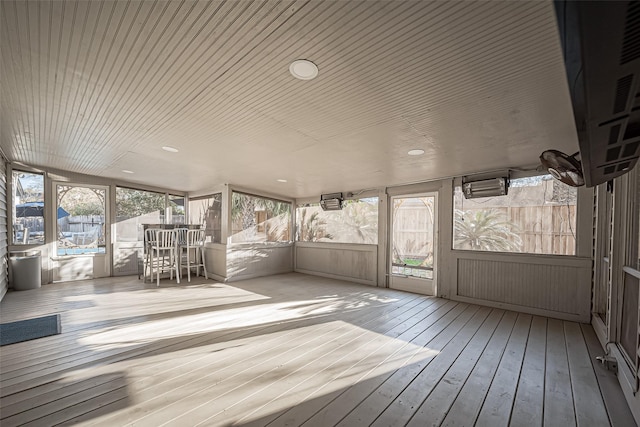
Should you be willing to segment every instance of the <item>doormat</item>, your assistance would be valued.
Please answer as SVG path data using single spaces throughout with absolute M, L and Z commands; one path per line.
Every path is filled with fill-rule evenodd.
M 7 323 L 0 324 L 0 346 L 2 346 L 49 336 L 61 333 L 61 328 L 60 315 L 56 314 L 47 316 Z

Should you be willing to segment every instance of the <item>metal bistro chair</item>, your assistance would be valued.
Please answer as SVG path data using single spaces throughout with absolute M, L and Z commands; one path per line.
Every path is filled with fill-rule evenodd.
M 182 267 L 181 269 L 182 262 L 182 258 L 183 248 L 186 244 L 187 238 L 187 228 L 183 227 L 178 227 L 180 228 L 175 228 L 176 233 L 177 257 L 177 261 L 179 265 L 179 271 L 182 279 Z
M 146 228 L 144 231 L 143 254 L 143 281 L 146 282 L 147 276 L 147 271 L 149 271 L 149 276 L 152 281 L 153 275 L 152 264 L 151 251 L 151 247 L 155 245 L 156 237 L 156 233 L 159 229 L 151 228 Z
M 180 247 L 184 245 L 186 245 L 187 237 L 187 233 L 188 229 L 186 228 L 176 228 L 177 236 L 177 243 L 178 247 Z
M 180 283 L 179 264 L 177 240 L 177 234 L 176 230 L 172 230 L 156 229 L 155 232 L 155 238 L 150 247 L 150 261 L 152 280 L 154 267 L 156 272 L 157 286 L 159 286 L 160 276 L 161 273 L 168 270 L 170 271 L 170 279 L 173 280 L 173 273 L 175 269 L 177 283 Z
M 201 266 L 203 269 L 205 278 L 208 278 L 205 262 L 204 248 L 205 240 L 205 230 L 199 229 L 192 229 L 186 231 L 186 240 L 185 244 L 181 245 L 180 253 L 181 261 L 182 261 L 183 250 L 186 250 L 186 263 L 188 282 L 190 282 L 190 277 L 191 269 L 195 267 L 196 269 L 196 275 L 199 276 L 200 268 Z M 193 259 L 192 256 L 192 251 L 193 253 Z

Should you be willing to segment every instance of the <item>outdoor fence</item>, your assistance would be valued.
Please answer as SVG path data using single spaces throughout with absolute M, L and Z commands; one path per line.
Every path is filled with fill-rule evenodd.
M 33 232 L 44 232 L 44 217 L 17 217 L 16 220 L 16 224 L 20 224 L 24 228 L 29 228 Z
M 519 237 L 521 241 L 517 252 L 562 255 L 575 255 L 575 239 L 576 205 L 551 205 L 546 206 L 499 207 L 490 207 L 491 211 L 500 213 L 501 222 L 508 227 L 511 233 Z M 474 218 L 476 213 L 485 209 L 465 209 L 466 218 Z
M 84 233 L 92 230 L 98 226 L 102 227 L 104 223 L 104 215 L 84 215 L 82 216 L 68 216 L 58 219 L 58 231 L 65 233 Z
M 509 223 L 512 232 L 518 236 L 523 241 L 519 252 L 528 253 L 539 253 L 561 255 L 575 255 L 575 243 L 576 205 L 550 205 L 548 206 L 491 207 L 492 211 L 500 212 L 505 222 Z M 419 208 L 403 208 L 401 215 L 397 215 L 394 225 L 394 241 L 401 242 L 401 247 L 395 248 L 407 257 L 419 257 L 431 252 L 433 239 L 431 219 Z M 472 218 L 477 211 L 484 210 L 471 208 L 464 211 Z
M 508 221 L 514 225 L 513 231 L 521 237 L 523 243 L 522 252 L 531 253 L 542 253 L 560 255 L 575 255 L 575 243 L 576 205 L 552 205 L 550 206 L 535 206 L 499 208 L 498 210 L 505 212 Z

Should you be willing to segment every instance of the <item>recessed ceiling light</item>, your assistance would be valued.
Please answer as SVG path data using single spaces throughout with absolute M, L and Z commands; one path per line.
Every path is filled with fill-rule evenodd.
M 288 182 L 287 181 L 286 179 L 277 179 L 277 182 L 284 183 Z
M 409 151 L 408 150 L 408 155 L 415 156 L 421 155 L 425 153 L 425 151 L 421 149 L 413 149 Z
M 290 73 L 296 78 L 303 80 L 309 80 L 313 79 L 318 76 L 319 71 L 317 66 L 313 62 L 303 59 L 293 61 L 289 67 Z
M 127 170 L 123 169 L 122 172 L 128 174 L 133 174 L 134 172 L 130 170 Z
M 173 147 L 169 146 L 164 146 L 161 148 L 165 151 L 175 153 L 179 152 L 179 150 Z

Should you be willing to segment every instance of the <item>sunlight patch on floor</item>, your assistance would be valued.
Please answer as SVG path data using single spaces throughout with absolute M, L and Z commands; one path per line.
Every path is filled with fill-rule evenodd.
M 270 304 L 258 305 L 187 315 L 176 315 L 164 319 L 147 321 L 133 325 L 129 325 L 113 330 L 82 337 L 78 339 L 79 345 L 92 346 L 102 349 L 132 346 L 153 342 L 158 340 L 183 337 L 187 335 L 201 334 L 230 329 L 241 328 L 270 323 L 286 321 L 314 315 L 327 314 L 335 311 L 339 308 L 344 308 L 343 304 L 331 304 L 332 300 L 303 300 Z M 346 308 L 353 308 L 351 303 Z
M 345 384 L 352 385 L 376 376 L 390 373 L 404 366 L 410 358 L 412 364 L 434 356 L 439 352 L 341 321 L 332 322 L 298 328 L 293 331 L 281 331 L 271 336 L 263 335 L 190 349 L 194 354 L 180 366 L 150 367 L 157 364 L 153 357 L 140 364 L 139 369 L 128 369 L 130 398 L 133 405 L 97 420 L 104 421 L 122 412 L 130 413 L 137 406 L 148 408 L 153 406 L 173 414 L 172 408 L 182 406 L 180 421 L 195 421 L 206 424 L 222 413 L 226 419 L 237 412 L 235 419 L 249 420 L 245 403 L 251 401 L 251 414 L 274 402 L 295 403 L 343 389 Z M 165 382 L 173 385 L 163 393 L 154 392 L 152 388 Z M 372 344 L 385 351 L 372 353 L 359 351 Z M 157 420 L 144 417 L 136 421 L 155 424 Z M 285 348 L 277 348 L 284 341 L 292 343 Z M 317 388 L 318 378 L 322 378 L 323 388 Z M 204 411 L 208 414 L 200 419 L 199 411 Z M 229 350 L 218 352 L 214 348 L 224 348 Z M 162 422 L 170 423 L 172 419 L 164 418 Z M 318 353 L 319 342 L 324 350 Z M 154 410 L 149 416 L 159 416 Z M 274 385 L 278 387 L 278 394 L 273 389 Z M 193 387 L 196 378 L 199 386 Z

